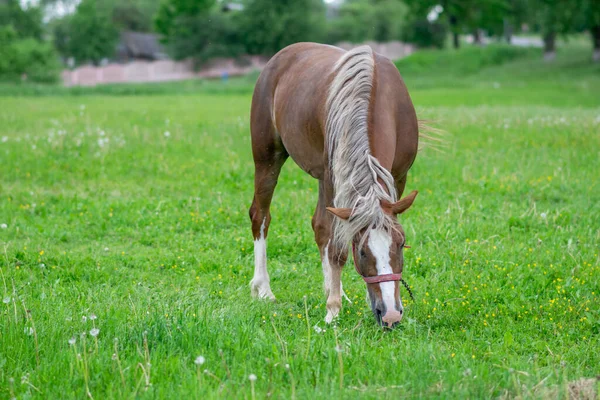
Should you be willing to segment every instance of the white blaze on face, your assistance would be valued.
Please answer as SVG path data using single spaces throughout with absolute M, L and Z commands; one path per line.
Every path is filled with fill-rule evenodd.
M 382 230 L 376 229 L 370 231 L 368 243 L 369 248 L 376 260 L 377 275 L 392 274 L 393 272 L 390 262 L 390 254 L 392 242 L 392 239 L 390 234 Z M 395 283 L 391 281 L 389 282 L 383 282 L 379 283 L 382 295 L 382 299 L 387 311 L 396 310 L 395 291 Z M 402 304 L 400 299 L 400 309 L 402 309 Z

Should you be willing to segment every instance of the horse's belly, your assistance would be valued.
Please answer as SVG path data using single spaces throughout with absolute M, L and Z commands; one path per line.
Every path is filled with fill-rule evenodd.
M 324 179 L 323 141 L 307 133 L 292 129 L 280 133 L 284 146 L 289 155 L 300 168 L 313 177 L 320 180 Z

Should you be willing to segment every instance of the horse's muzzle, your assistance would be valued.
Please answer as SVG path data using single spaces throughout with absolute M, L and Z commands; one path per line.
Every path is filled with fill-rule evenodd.
M 402 319 L 403 315 L 403 309 L 401 306 L 400 310 L 392 309 L 394 310 L 386 310 L 386 307 L 382 304 L 376 304 L 372 309 L 375 317 L 378 324 L 384 328 L 393 328 L 399 324 Z

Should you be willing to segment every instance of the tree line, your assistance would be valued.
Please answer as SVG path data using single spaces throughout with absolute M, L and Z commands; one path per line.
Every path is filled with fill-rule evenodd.
M 484 35 L 508 40 L 525 26 L 543 37 L 546 53 L 553 54 L 556 38 L 561 35 L 589 31 L 596 56 L 600 58 L 600 0 L 335 0 L 328 4 L 321 0 L 240 0 L 229 2 L 225 0 L 40 0 L 34 7 L 30 1 L 24 6 L 20 0 L 0 0 L 0 79 L 28 79 L 40 81 L 56 80 L 61 66 L 58 55 L 63 61 L 72 60 L 78 65 L 88 63 L 97 64 L 114 55 L 120 33 L 124 31 L 149 32 L 158 34 L 169 54 L 175 59 L 192 58 L 199 64 L 215 57 L 236 57 L 244 54 L 269 56 L 289 44 L 300 41 L 314 41 L 326 43 L 399 40 L 423 47 L 444 47 L 448 41 L 455 47 L 460 47 L 460 35 L 472 34 L 476 42 Z

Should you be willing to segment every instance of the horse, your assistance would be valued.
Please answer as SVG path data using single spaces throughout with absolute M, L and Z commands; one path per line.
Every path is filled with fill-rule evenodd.
M 399 291 L 404 261 L 405 234 L 397 218 L 413 204 L 417 190 L 398 201 L 405 188 L 408 172 L 416 157 L 419 139 L 418 121 L 411 98 L 396 66 L 388 59 L 376 53 L 368 46 L 361 46 L 348 51 L 332 46 L 313 43 L 295 43 L 283 49 L 270 59 L 258 78 L 252 98 L 250 126 L 253 158 L 255 167 L 253 200 L 249 211 L 254 241 L 254 274 L 250 285 L 253 297 L 275 300 L 267 268 L 266 241 L 271 220 L 270 205 L 282 166 L 290 155 L 301 169 L 319 181 L 318 201 L 312 220 L 312 226 L 321 257 L 325 292 L 327 297 L 325 322 L 330 324 L 340 313 L 343 293 L 341 271 L 346 262 L 351 243 L 355 267 L 366 283 L 368 300 L 378 324 L 389 329 L 401 321 L 404 310 Z

